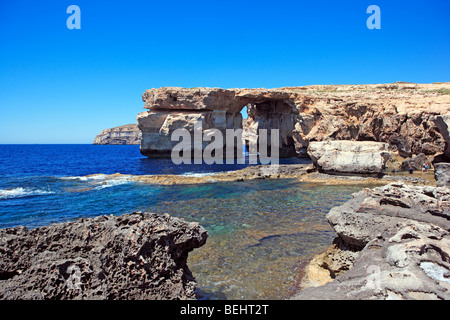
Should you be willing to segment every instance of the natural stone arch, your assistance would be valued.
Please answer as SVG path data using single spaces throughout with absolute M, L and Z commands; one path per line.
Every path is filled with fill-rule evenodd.
M 211 129 L 219 129 L 225 137 L 226 129 L 244 129 L 244 140 L 248 143 L 253 142 L 258 143 L 258 129 L 268 129 L 268 142 L 270 142 L 270 129 L 278 129 L 280 138 L 280 157 L 292 157 L 296 155 L 294 141 L 292 136 L 296 119 L 296 110 L 295 105 L 284 92 L 272 91 L 264 91 L 264 95 L 253 90 L 200 88 L 196 89 L 173 88 L 148 89 L 143 95 L 144 107 L 150 110 L 137 115 L 138 125 L 142 132 L 141 153 L 148 157 L 170 157 L 172 148 L 179 142 L 171 140 L 171 134 L 175 129 L 183 128 L 193 132 L 193 123 L 201 121 L 204 132 Z M 243 128 L 243 121 L 241 112 L 244 107 L 248 107 L 248 117 L 245 128 Z M 204 142 L 203 149 L 207 146 L 209 142 Z
M 271 129 L 278 129 L 280 138 L 279 145 L 279 155 L 283 158 L 296 156 L 296 150 L 294 140 L 292 134 L 295 127 L 296 117 L 295 108 L 294 108 L 283 100 L 273 99 L 269 99 L 267 100 L 250 102 L 248 106 L 248 118 L 246 131 L 244 135 L 245 143 L 256 142 L 258 139 L 258 133 L 260 129 L 268 129 L 268 142 L 270 143 L 271 140 L 270 135 Z

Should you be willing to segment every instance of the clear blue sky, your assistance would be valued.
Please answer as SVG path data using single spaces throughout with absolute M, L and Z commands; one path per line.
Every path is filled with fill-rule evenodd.
M 416 1 L 412 0 L 306 1 L 249 1 L 245 0 L 209 1 L 85 1 L 79 0 L 35 1 L 1 0 L 0 5 L 0 143 L 91 143 L 101 129 L 135 122 L 136 115 L 143 110 L 142 93 L 149 88 L 168 86 L 195 87 L 202 86 L 227 88 L 244 87 L 275 87 L 319 84 L 355 84 L 406 81 L 425 83 L 450 80 L 450 0 Z M 73 4 L 81 8 L 81 30 L 70 30 L 66 27 L 67 7 Z M 381 8 L 381 30 L 368 30 L 366 8 L 373 3 Z

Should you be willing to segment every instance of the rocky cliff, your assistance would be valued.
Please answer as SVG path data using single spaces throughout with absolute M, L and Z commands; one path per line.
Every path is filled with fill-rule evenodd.
M 125 125 L 102 130 L 100 134 L 96 136 L 93 144 L 102 145 L 139 145 L 141 142 L 141 138 L 142 134 L 136 124 L 129 124 Z
M 30 230 L 24 227 L 0 229 L 0 299 L 183 299 L 194 298 L 195 281 L 186 263 L 189 252 L 205 243 L 207 236 L 206 230 L 197 224 L 165 215 L 138 212 L 119 216 L 103 216 L 52 225 Z
M 149 157 L 170 157 L 170 151 L 178 142 L 170 139 L 172 133 L 175 129 L 184 128 L 192 132 L 194 123 L 201 121 L 204 133 L 213 128 L 221 130 L 242 128 L 241 110 L 247 106 L 248 117 L 244 134 L 244 139 L 247 143 L 258 140 L 258 129 L 280 129 L 280 157 L 287 157 L 305 154 L 310 141 L 345 140 L 386 142 L 390 152 L 397 152 L 405 158 L 422 153 L 433 158 L 450 160 L 450 138 L 449 134 L 450 114 L 450 83 L 421 84 L 405 83 L 388 84 L 288 87 L 277 89 L 235 89 L 197 88 L 189 89 L 172 87 L 147 90 L 143 95 L 146 111 L 137 115 L 138 127 L 142 132 L 141 153 Z

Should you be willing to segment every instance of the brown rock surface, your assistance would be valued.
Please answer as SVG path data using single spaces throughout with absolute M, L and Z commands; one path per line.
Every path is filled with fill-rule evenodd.
M 177 128 L 185 128 L 191 130 L 195 121 L 202 121 L 204 131 L 213 128 L 221 130 L 242 128 L 242 120 L 240 112 L 244 107 L 248 107 L 247 131 L 243 134 L 247 141 L 255 141 L 258 137 L 258 129 L 280 129 L 280 156 L 287 157 L 297 154 L 304 154 L 310 141 L 340 140 L 375 141 L 388 143 L 390 152 L 398 152 L 404 157 L 410 157 L 423 152 L 426 156 L 441 156 L 448 160 L 450 155 L 448 122 L 450 118 L 450 83 L 421 84 L 405 83 L 388 84 L 288 87 L 277 89 L 235 89 L 201 88 L 188 89 L 171 87 L 147 90 L 143 95 L 144 107 L 150 110 L 137 115 L 138 124 L 143 134 L 141 152 L 148 157 L 162 156 L 170 157 L 170 151 L 177 142 L 170 142 L 170 134 Z

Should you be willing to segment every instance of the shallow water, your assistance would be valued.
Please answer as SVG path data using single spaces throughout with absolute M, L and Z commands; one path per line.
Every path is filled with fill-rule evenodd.
M 207 229 L 209 236 L 206 244 L 190 253 L 188 264 L 199 285 L 198 295 L 199 299 L 287 299 L 296 288 L 297 276 L 306 261 L 330 245 L 335 235 L 324 217 L 331 207 L 341 204 L 365 186 L 331 186 L 301 183 L 292 179 L 266 180 L 254 180 L 193 185 L 175 185 L 171 186 L 151 185 L 120 178 L 115 179 L 102 175 L 88 177 L 84 175 L 99 173 L 110 174 L 114 173 L 131 174 L 172 173 L 194 175 L 234 169 L 229 167 L 174 167 L 170 161 L 141 159 L 138 146 L 0 146 L 0 228 L 22 225 L 32 228 L 59 222 L 72 221 L 81 217 L 92 217 L 104 214 L 118 215 L 138 211 L 165 213 L 199 223 Z
M 198 299 L 286 299 L 295 292 L 299 273 L 305 262 L 328 247 L 336 235 L 327 222 L 325 216 L 332 207 L 341 204 L 350 198 L 352 193 L 362 190 L 362 186 L 313 186 L 287 179 L 281 180 L 260 180 L 240 182 L 231 182 L 197 186 L 188 186 L 178 187 L 179 200 L 164 201 L 151 207 L 152 212 L 167 212 L 191 221 L 197 221 L 208 230 L 209 236 L 206 244 L 189 254 L 188 265 L 199 284 Z

